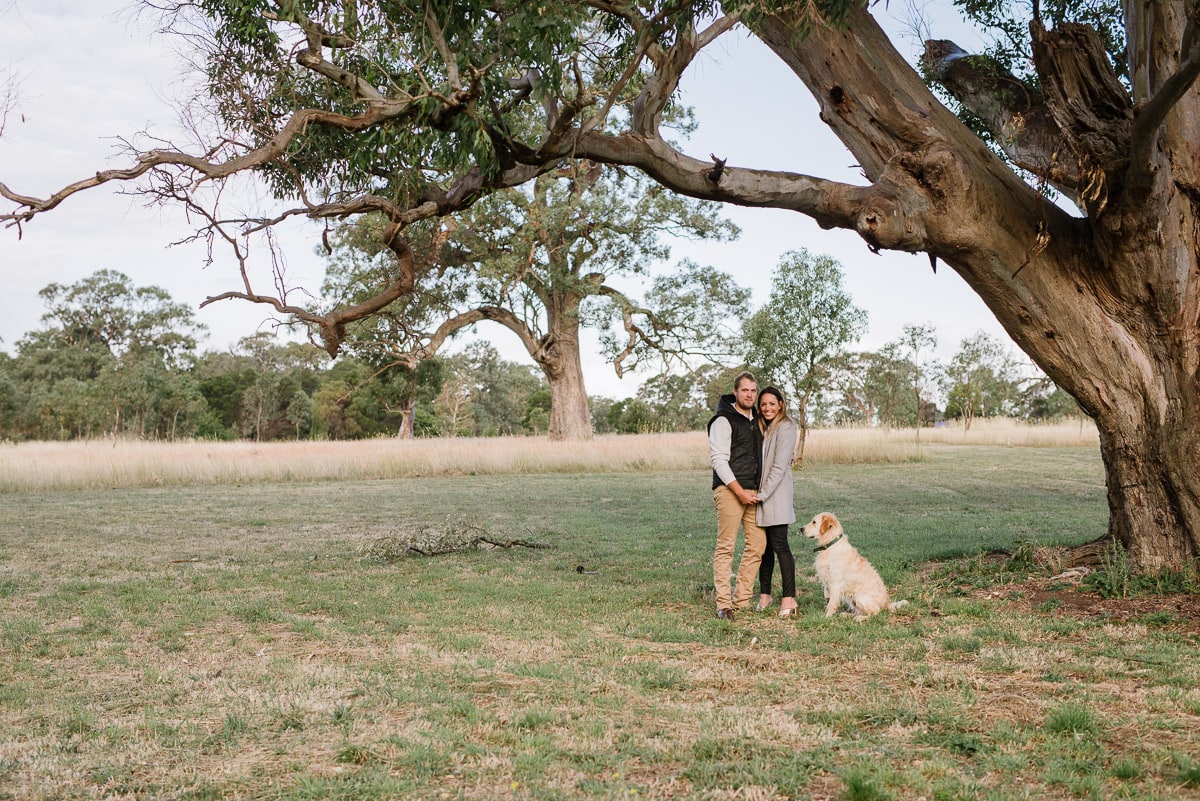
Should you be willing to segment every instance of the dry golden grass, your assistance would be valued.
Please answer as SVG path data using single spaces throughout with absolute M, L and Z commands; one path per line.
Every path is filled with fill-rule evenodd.
M 747 614 L 730 624 L 712 617 L 712 504 L 699 471 L 513 476 L 0 494 L 0 800 L 9 801 L 152 799 L 247 801 L 454 799 L 473 801 L 982 798 L 1057 801 L 1064 798 L 1200 799 L 1200 668 L 1192 620 L 1166 607 L 1155 616 L 1075 618 L 1026 597 L 1024 575 L 972 556 L 915 571 L 950 545 L 966 554 L 1025 541 L 1076 543 L 1105 524 L 1104 492 L 1098 454 L 1066 449 L 930 446 L 923 462 L 869 470 L 835 464 L 806 471 L 802 499 L 857 497 L 855 534 L 910 606 L 863 622 L 824 618 L 817 584 L 799 581 L 800 619 Z M 390 560 L 362 558 L 360 544 L 453 513 L 477 513 L 494 532 L 545 540 L 554 546 Z M 644 438 L 620 438 L 628 451 Z
M 586 442 L 551 442 L 543 437 L 291 442 L 151 442 L 132 440 L 105 440 L 22 443 L 0 447 L 0 492 L 116 487 L 201 485 L 291 481 L 388 479 L 426 476 L 582 472 L 624 472 L 704 469 L 709 461 L 703 432 L 687 433 L 601 436 Z M 968 432 L 959 426 L 921 430 L 919 445 L 912 429 L 817 429 L 810 432 L 805 457 L 808 464 L 845 464 L 919 460 L 921 444 L 1075 447 L 1096 445 L 1096 434 L 1091 422 L 1037 426 L 1011 421 L 977 421 Z
M 919 446 L 932 444 L 945 445 L 1033 447 L 1098 447 L 1098 435 L 1093 423 L 1086 419 L 1043 425 L 1005 419 L 976 420 L 968 430 L 958 423 L 920 430 L 918 438 L 913 428 L 845 428 L 817 429 L 810 432 L 805 457 L 816 463 L 861 463 L 919 458 Z

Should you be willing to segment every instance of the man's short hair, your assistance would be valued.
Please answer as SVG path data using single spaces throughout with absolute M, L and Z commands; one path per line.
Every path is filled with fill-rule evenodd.
M 733 383 L 733 387 L 736 392 L 742 382 L 747 379 L 757 384 L 757 380 L 751 372 L 745 371 L 737 375 Z

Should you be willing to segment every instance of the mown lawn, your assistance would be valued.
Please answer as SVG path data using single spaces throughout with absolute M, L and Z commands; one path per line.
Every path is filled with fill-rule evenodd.
M 1200 647 L 1193 624 L 1161 613 L 1130 620 L 1072 619 L 1047 608 L 1022 611 L 1005 592 L 1035 568 L 1006 569 L 985 552 L 1084 542 L 1104 532 L 1103 474 L 1095 450 L 933 446 L 911 463 L 805 469 L 797 475 L 797 513 L 832 510 L 908 607 L 863 623 L 823 619 L 806 542 L 792 537 L 802 567 L 799 621 L 750 614 L 731 624 L 713 619 L 710 580 L 714 523 L 707 473 L 527 475 L 0 494 L 0 798 L 275 799 L 668 799 L 1200 799 Z M 451 547 L 481 535 L 545 545 L 381 559 L 409 539 Z

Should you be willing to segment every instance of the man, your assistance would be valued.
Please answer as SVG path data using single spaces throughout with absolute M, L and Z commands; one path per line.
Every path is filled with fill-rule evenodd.
M 765 531 L 756 523 L 757 491 L 761 467 L 761 437 L 754 412 L 758 386 L 752 373 L 743 372 L 734 380 L 734 394 L 720 397 L 715 415 L 708 424 L 708 436 L 713 476 L 713 493 L 718 522 L 717 540 L 713 563 L 718 618 L 732 620 L 735 610 L 748 608 L 754 582 L 766 543 Z M 744 532 L 744 548 L 734 588 L 731 592 L 730 578 L 739 524 Z

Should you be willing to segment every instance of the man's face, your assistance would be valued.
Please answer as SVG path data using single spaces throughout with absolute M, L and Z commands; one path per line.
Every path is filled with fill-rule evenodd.
M 742 412 L 748 413 L 753 409 L 757 396 L 757 386 L 754 381 L 747 379 L 743 379 L 735 389 L 735 404 Z

